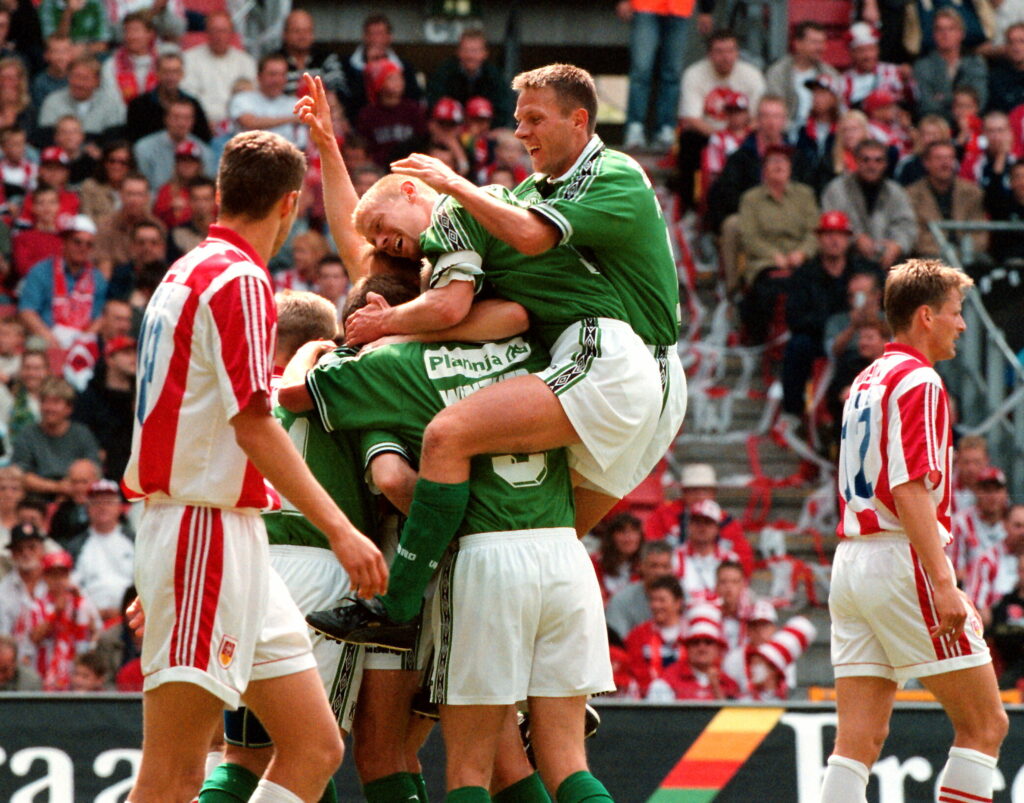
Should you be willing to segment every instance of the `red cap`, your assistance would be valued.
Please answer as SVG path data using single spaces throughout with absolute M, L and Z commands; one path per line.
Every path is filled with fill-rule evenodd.
M 493 105 L 490 100 L 482 96 L 475 96 L 468 100 L 465 108 L 467 116 L 471 118 L 484 118 L 489 119 L 493 118 Z
M 820 218 L 816 231 L 819 233 L 829 231 L 839 231 L 847 233 L 853 233 L 847 216 L 844 212 L 837 210 L 831 210 L 823 213 Z
M 42 568 L 44 572 L 56 569 L 61 569 L 70 571 L 73 567 L 73 562 L 72 558 L 68 552 L 63 549 L 45 554 L 42 560 Z
M 441 97 L 433 108 L 432 117 L 434 120 L 458 124 L 463 122 L 464 116 L 463 108 L 461 103 L 454 99 L 449 97 Z
M 690 517 L 701 517 L 709 519 L 720 524 L 723 518 L 723 513 L 719 505 L 714 501 L 710 499 L 703 499 L 690 506 L 689 511 Z
M 201 151 L 198 144 L 190 140 L 185 139 L 175 147 L 174 154 L 175 158 L 188 158 L 201 159 Z
M 877 110 L 897 103 L 897 97 L 885 89 L 876 89 L 867 96 L 862 103 L 863 109 L 866 114 L 870 114 Z
M 402 72 L 400 68 L 395 62 L 385 58 L 376 60 L 369 63 L 365 68 L 364 73 L 368 94 L 372 102 L 376 102 L 377 95 L 388 77 L 393 74 Z
M 1004 472 L 1000 469 L 994 466 L 989 466 L 980 472 L 977 479 L 977 483 L 995 483 L 1002 487 L 1006 487 L 1007 483 Z
M 738 111 L 743 111 L 748 110 L 750 105 L 748 96 L 741 92 L 733 91 L 725 100 L 723 104 L 723 108 L 725 112 Z
M 65 150 L 57 146 L 49 146 L 42 151 L 40 158 L 40 164 L 53 163 L 58 163 L 64 166 L 70 166 L 70 158 Z
M 116 336 L 106 342 L 104 352 L 105 356 L 108 357 L 119 351 L 127 349 L 135 349 L 137 345 L 136 340 L 127 336 Z

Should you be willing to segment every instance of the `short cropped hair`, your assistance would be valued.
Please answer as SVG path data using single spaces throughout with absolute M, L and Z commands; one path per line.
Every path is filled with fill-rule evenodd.
M 914 314 L 924 304 L 937 310 L 945 301 L 951 290 L 956 290 L 962 293 L 973 284 L 973 280 L 963 272 L 934 259 L 911 259 L 892 268 L 887 277 L 884 295 L 884 310 L 886 319 L 896 334 L 905 332 L 910 328 Z
M 65 380 L 59 377 L 51 376 L 44 380 L 40 388 L 39 394 L 40 399 L 57 398 L 70 404 L 73 404 L 76 394 L 74 388 Z
M 648 541 L 644 543 L 641 549 L 641 561 L 651 555 L 659 554 L 672 556 L 674 549 L 670 544 L 663 540 Z
M 337 335 L 336 309 L 330 301 L 312 292 L 285 290 L 275 294 L 278 324 L 278 338 L 281 348 L 287 353 L 292 354 L 305 343 L 315 340 L 331 340 Z
M 680 582 L 674 577 L 670 575 L 668 576 L 659 577 L 652 581 L 648 588 L 648 593 L 661 589 L 669 591 L 676 600 L 682 600 L 683 596 L 683 592 Z
M 403 195 L 403 184 L 410 183 L 416 188 L 417 192 L 431 198 L 435 193 L 428 185 L 416 178 L 404 176 L 397 174 L 389 174 L 382 177 L 369 188 L 359 200 L 353 213 L 353 219 L 356 230 L 363 236 L 367 236 L 368 217 L 379 209 L 381 205 L 401 199 Z
M 353 287 L 348 296 L 343 312 L 343 321 L 355 312 L 367 305 L 367 295 L 371 292 L 381 295 L 392 307 L 412 300 L 419 295 L 418 286 L 394 274 L 378 274 L 361 278 Z
M 254 130 L 238 134 L 227 143 L 222 156 L 217 182 L 220 198 L 220 213 L 226 217 L 242 217 L 252 220 L 258 220 L 268 215 L 276 204 L 288 193 L 300 190 L 306 171 L 306 160 L 302 152 L 291 143 L 273 132 Z
M 587 71 L 573 65 L 556 63 L 521 73 L 513 79 L 512 88 L 517 92 L 532 89 L 552 88 L 566 116 L 579 107 L 588 113 L 588 133 L 593 134 L 596 129 L 597 115 L 597 92 L 593 77 Z

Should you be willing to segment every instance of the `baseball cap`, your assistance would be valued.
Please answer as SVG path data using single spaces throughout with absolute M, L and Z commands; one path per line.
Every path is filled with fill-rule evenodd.
M 201 152 L 197 143 L 186 139 L 180 143 L 175 147 L 174 154 L 175 158 L 192 158 L 198 160 L 201 158 Z
M 443 97 L 439 99 L 432 112 L 432 118 L 438 121 L 458 124 L 464 121 L 464 113 L 462 104 L 450 97 Z
M 980 472 L 977 479 L 977 484 L 986 483 L 996 484 L 1002 487 L 1006 487 L 1007 483 L 1006 477 L 1003 471 L 997 467 L 993 466 L 989 466 Z
M 691 518 L 698 517 L 708 518 L 717 524 L 722 522 L 723 514 L 721 508 L 715 501 L 708 499 L 703 499 L 690 506 L 689 513 Z
M 66 551 L 62 549 L 48 553 L 42 558 L 42 569 L 44 572 L 54 570 L 66 570 L 70 571 L 73 567 L 73 561 L 71 555 Z
M 811 90 L 820 89 L 828 91 L 838 95 L 839 91 L 827 74 L 820 74 L 819 75 L 804 82 L 804 87 Z
M 128 336 L 115 336 L 105 343 L 104 354 L 107 357 L 111 356 L 117 352 L 123 350 L 136 348 L 137 344 L 135 339 Z
M 394 62 L 386 58 L 372 61 L 367 65 L 364 72 L 368 93 L 372 100 L 375 100 L 377 95 L 388 77 L 393 74 L 401 72 L 400 67 Z
M 45 537 L 41 531 L 34 525 L 30 523 L 21 523 L 11 527 L 9 546 L 11 548 L 27 541 L 34 540 L 43 541 Z
M 837 210 L 830 210 L 823 213 L 821 216 L 816 230 L 818 233 L 830 231 L 834 232 L 839 231 L 847 233 L 853 233 L 847 216 L 844 212 Z
M 877 110 L 897 103 L 897 97 L 886 89 L 876 89 L 867 96 L 861 104 L 865 113 L 869 114 Z
M 57 146 L 50 146 L 42 150 L 40 157 L 40 164 L 52 164 L 56 163 L 66 167 L 70 165 L 70 158 L 65 150 Z
M 778 617 L 776 609 L 769 600 L 760 599 L 754 602 L 747 620 L 749 622 L 754 622 L 765 621 L 775 623 Z
M 119 495 L 120 491 L 119 486 L 113 480 L 103 478 L 91 484 L 88 491 L 88 495 L 112 494 Z
M 682 488 L 713 488 L 717 487 L 717 480 L 714 467 L 709 464 L 703 463 L 693 463 L 684 466 L 680 484 Z
M 493 118 L 493 106 L 490 100 L 482 96 L 475 96 L 468 100 L 465 107 L 466 115 L 471 118 L 485 118 L 489 119 Z
M 741 92 L 734 91 L 726 98 L 723 104 L 723 109 L 727 112 L 748 110 L 750 105 L 748 96 Z
M 863 21 L 859 21 L 851 25 L 848 33 L 849 43 L 850 47 L 857 47 L 867 45 L 878 44 L 879 40 L 879 34 L 875 27 L 869 23 Z
M 717 642 L 722 645 L 726 645 L 722 630 L 722 614 L 718 606 L 708 603 L 699 603 L 692 606 L 687 610 L 685 620 L 685 634 L 684 641 L 689 641 L 698 638 L 708 638 Z
M 97 228 L 91 218 L 83 214 L 65 215 L 59 221 L 60 232 L 64 234 L 78 232 L 87 233 L 95 236 L 97 233 Z

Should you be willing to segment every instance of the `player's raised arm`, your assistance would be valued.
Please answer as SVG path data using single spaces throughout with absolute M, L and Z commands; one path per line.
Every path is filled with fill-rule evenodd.
M 310 137 L 320 152 L 325 214 L 333 237 L 351 283 L 369 273 L 369 263 L 372 247 L 356 231 L 351 217 L 359 200 L 342 157 L 334 132 L 330 109 L 321 78 L 304 74 L 303 80 L 306 93 L 295 105 L 295 115 L 310 129 Z

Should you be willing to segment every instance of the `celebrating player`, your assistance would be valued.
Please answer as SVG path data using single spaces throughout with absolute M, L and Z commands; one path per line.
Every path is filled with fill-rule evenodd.
M 979 617 L 955 583 L 954 571 L 942 548 L 950 542 L 951 428 L 948 398 L 934 363 L 955 357 L 955 342 L 965 328 L 961 312 L 963 294 L 972 283 L 968 276 L 935 260 L 913 260 L 892 268 L 885 285 L 884 310 L 895 337 L 882 356 L 856 377 L 844 410 L 839 465 L 840 521 L 829 602 L 832 625 L 832 658 L 836 679 L 838 730 L 821 789 L 821 803 L 865 803 L 870 770 L 884 743 L 897 685 L 916 677 L 939 700 L 953 723 L 955 741 L 937 785 L 939 801 L 991 801 L 998 752 L 1008 727 Z
M 141 656 L 144 685 L 143 756 L 130 800 L 134 803 L 192 800 L 202 782 L 205 754 L 223 707 L 235 708 L 242 700 L 259 716 L 277 746 L 274 757 L 251 801 L 317 801 L 340 760 L 343 746 L 317 671 L 301 615 L 269 562 L 266 532 L 258 511 L 268 505 L 264 476 L 324 534 L 354 583 L 367 595 L 386 588 L 386 569 L 377 547 L 356 530 L 312 476 L 282 428 L 270 414 L 270 380 L 276 319 L 267 262 L 286 239 L 297 213 L 297 199 L 306 168 L 303 154 L 281 137 L 266 132 L 247 132 L 232 139 L 225 148 L 218 177 L 219 218 L 204 242 L 173 265 L 149 302 L 142 326 L 138 396 L 132 452 L 123 483 L 131 495 L 147 501 L 136 549 L 136 586 L 148 618 Z

